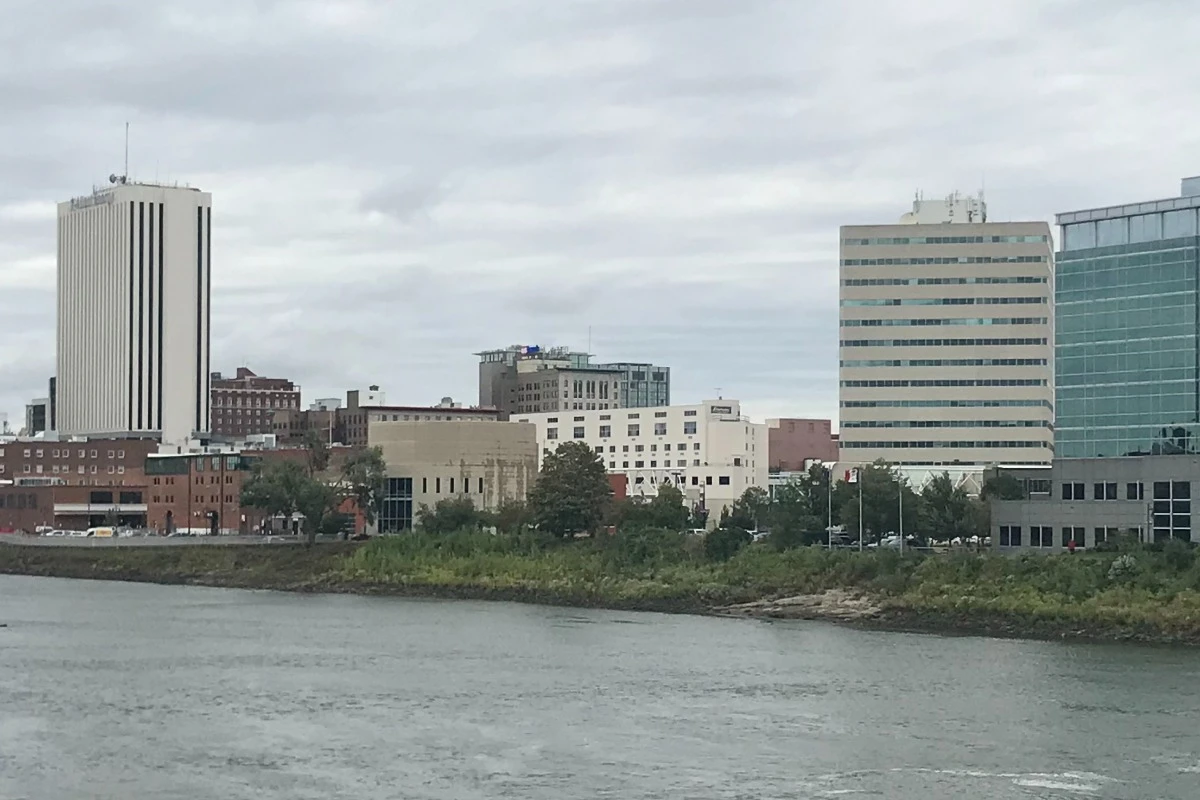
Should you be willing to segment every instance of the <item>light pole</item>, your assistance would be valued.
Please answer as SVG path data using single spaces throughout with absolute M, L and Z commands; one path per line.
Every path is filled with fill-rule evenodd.
M 827 546 L 832 551 L 832 467 L 826 467 L 825 471 L 827 486 Z

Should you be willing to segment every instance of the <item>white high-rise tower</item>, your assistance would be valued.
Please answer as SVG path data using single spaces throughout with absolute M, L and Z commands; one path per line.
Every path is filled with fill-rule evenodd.
M 164 442 L 179 442 L 209 429 L 209 391 L 211 194 L 194 189 L 125 182 L 114 177 L 118 184 L 58 205 L 57 308 L 57 425 L 61 435 L 108 435 L 161 436 Z

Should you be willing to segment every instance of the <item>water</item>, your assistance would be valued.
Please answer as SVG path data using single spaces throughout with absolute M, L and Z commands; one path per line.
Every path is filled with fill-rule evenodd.
M 0 800 L 60 798 L 134 799 L 499 798 L 570 800 L 577 798 L 883 798 L 887 800 L 1081 798 L 1196 800 L 1200 791 L 1200 651 L 1138 647 L 1071 645 L 862 632 L 815 623 L 776 623 L 465 602 L 314 596 L 0 576 L 0 703 Z

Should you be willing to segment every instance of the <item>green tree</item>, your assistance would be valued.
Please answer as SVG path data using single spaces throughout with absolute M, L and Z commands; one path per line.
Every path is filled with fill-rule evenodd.
M 433 508 L 422 504 L 417 513 L 417 525 L 425 532 L 436 534 L 445 534 L 468 529 L 478 529 L 484 521 L 482 513 L 477 509 L 472 499 L 464 496 L 439 500 Z
M 865 543 L 876 541 L 890 532 L 899 532 L 901 497 L 903 492 L 903 529 L 906 536 L 918 532 L 921 512 L 921 500 L 900 473 L 884 461 L 880 460 L 859 469 L 858 482 L 853 484 L 842 478 L 834 487 L 835 507 L 839 520 L 852 540 L 856 540 L 859 532 L 859 500 L 861 491 L 862 518 Z
M 745 530 L 737 527 L 726 527 L 722 526 L 706 534 L 704 538 L 704 551 L 706 558 L 712 561 L 727 561 L 751 541 L 751 534 Z
M 753 486 L 746 489 L 743 493 L 732 505 L 729 509 L 728 525 L 749 531 L 767 525 L 771 508 L 771 499 L 769 493 L 761 487 Z
M 979 496 L 986 502 L 993 500 L 1022 500 L 1028 498 L 1025 488 L 1021 481 L 1009 473 L 996 471 L 985 479 Z
M 289 461 L 260 462 L 252 474 L 243 484 L 241 492 L 241 505 L 259 510 L 269 516 L 301 514 L 303 518 L 303 529 L 306 535 L 308 546 L 312 545 L 324 519 L 336 506 L 337 496 L 332 487 L 312 476 L 305 466 Z
M 944 472 L 930 480 L 921 492 L 923 502 L 922 529 L 927 536 L 936 539 L 947 540 L 959 537 L 968 537 L 977 532 L 972 501 L 962 486 L 955 486 L 948 473 Z
M 770 509 L 769 522 L 772 544 L 784 549 L 802 544 L 818 543 L 825 540 L 825 529 L 828 523 L 826 504 L 828 500 L 826 493 L 824 471 L 818 467 L 819 472 L 816 476 L 811 473 L 777 487 L 774 492 Z M 814 512 L 819 506 L 819 514 Z
M 677 532 L 681 531 L 687 526 L 690 512 L 685 503 L 685 498 L 682 491 L 669 483 L 664 483 L 659 486 L 657 494 L 648 504 L 650 523 L 654 527 Z
M 490 516 L 490 521 L 496 527 L 498 532 L 511 535 L 520 533 L 533 524 L 532 514 L 527 504 L 519 500 L 506 500 L 500 504 Z
M 309 429 L 304 433 L 303 446 L 305 454 L 307 468 L 310 476 L 323 472 L 328 468 L 330 457 L 329 445 L 321 432 L 315 429 Z
M 593 532 L 605 517 L 612 493 L 602 458 L 586 444 L 572 441 L 560 445 L 555 452 L 546 457 L 537 481 L 529 494 L 529 502 L 535 522 L 540 530 L 562 537 L 569 536 L 579 532 Z
M 341 469 L 343 493 L 345 497 L 353 499 L 356 506 L 368 525 L 375 525 L 382 501 L 387 469 L 381 448 L 373 447 L 361 451 L 347 459 Z

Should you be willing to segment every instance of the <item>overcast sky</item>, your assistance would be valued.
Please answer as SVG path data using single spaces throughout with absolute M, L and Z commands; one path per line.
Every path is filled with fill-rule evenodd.
M 643 360 L 672 366 L 674 402 L 733 396 L 754 416 L 837 416 L 837 226 L 897 220 L 919 188 L 932 197 L 985 184 L 991 219 L 1051 219 L 1055 212 L 1176 195 L 1180 176 L 1200 173 L 1199 6 L 1192 0 L 1005 0 L 993 3 L 871 0 L 312 0 L 156 0 L 6 0 L 0 34 L 0 320 L 0 404 L 16 427 L 54 369 L 55 205 L 120 171 L 125 120 L 132 124 L 131 177 L 187 182 L 214 194 L 213 368 L 231 372 L 239 365 L 301 383 L 307 400 L 378 382 L 395 403 L 477 400 L 476 350 L 513 344 L 588 346 L 603 360 Z

